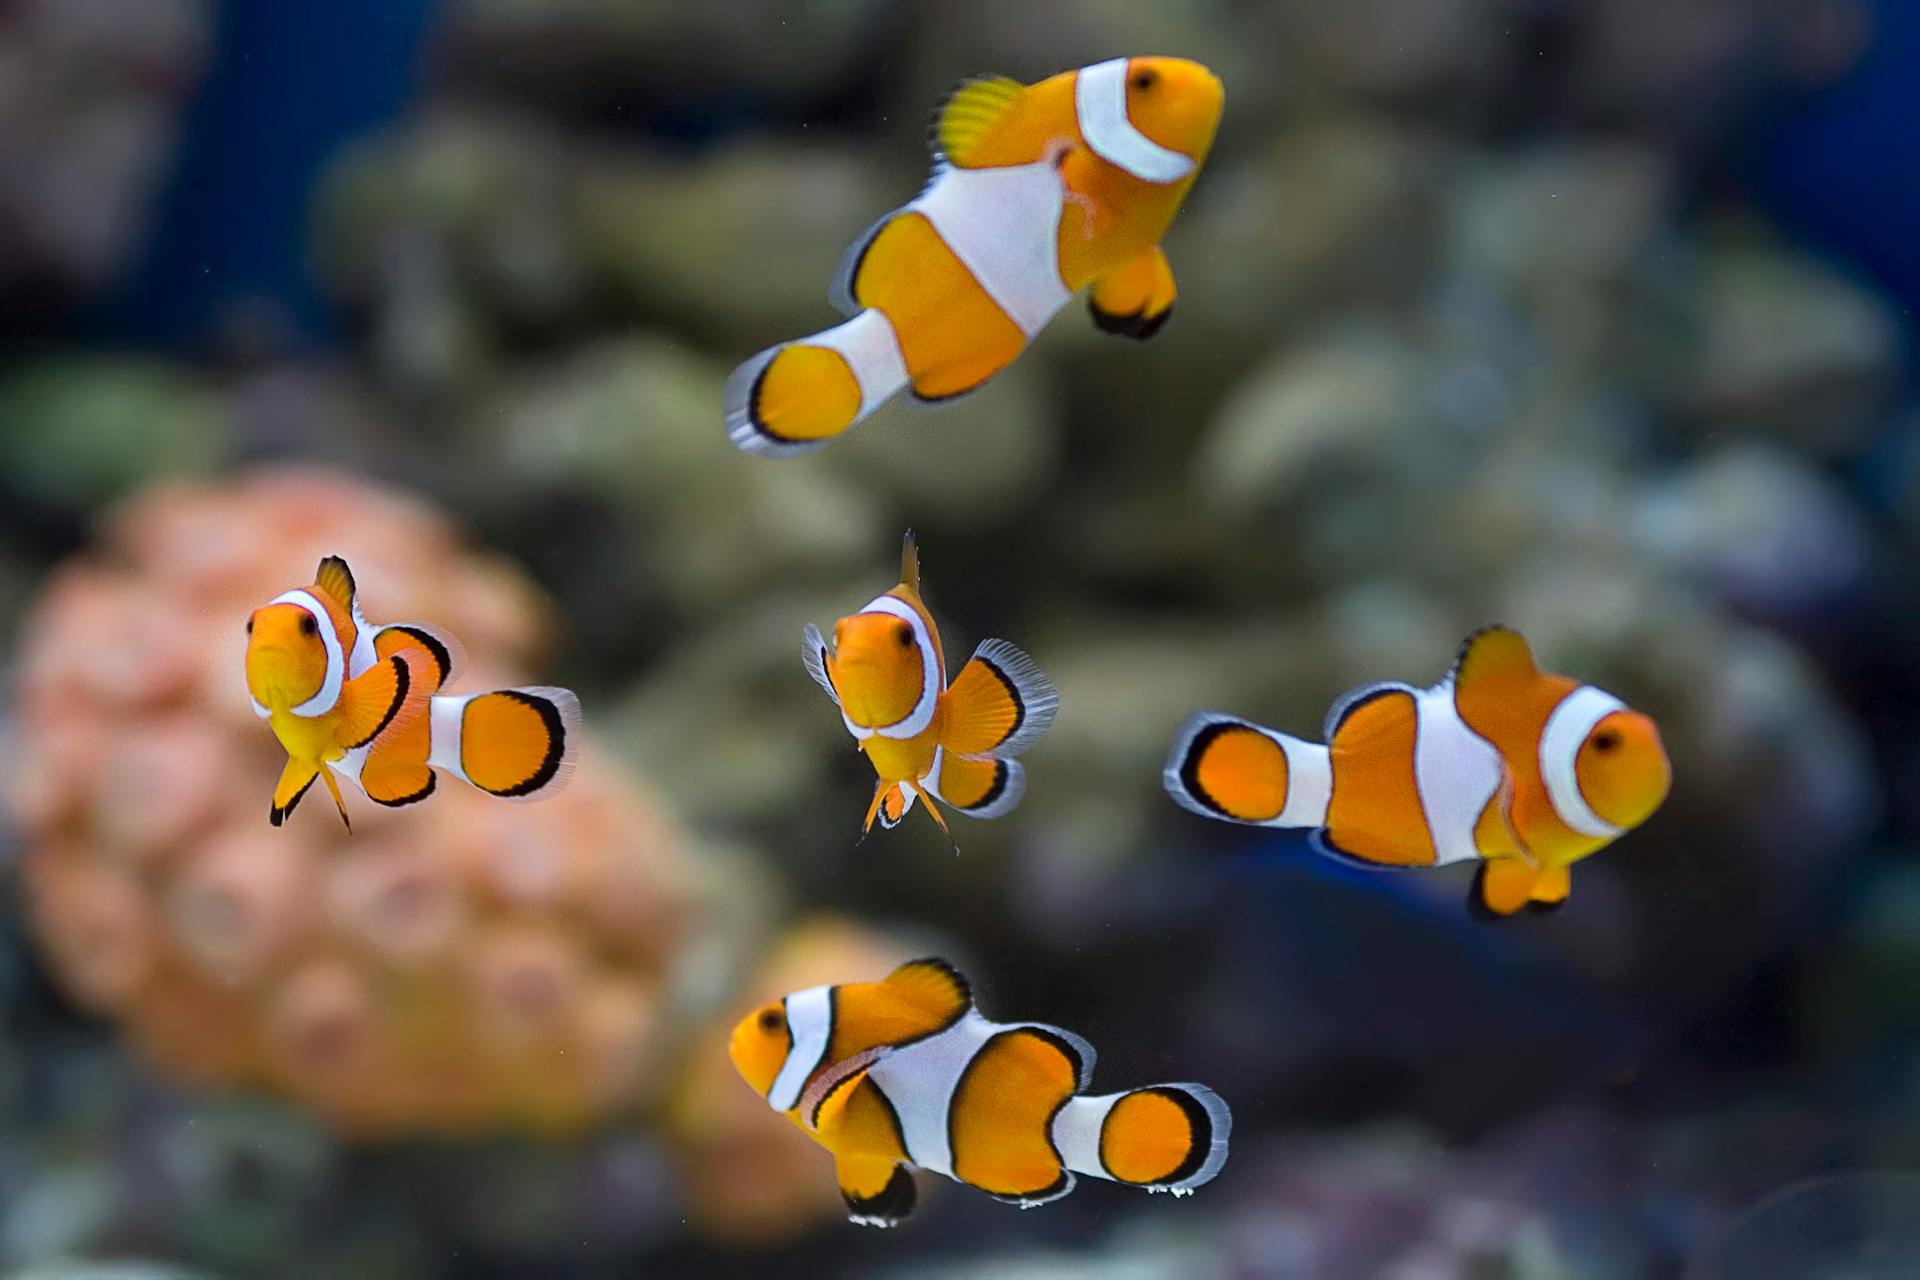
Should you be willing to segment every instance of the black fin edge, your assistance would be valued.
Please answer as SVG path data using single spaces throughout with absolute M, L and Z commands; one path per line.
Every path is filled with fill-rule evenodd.
M 535 793 L 552 781 L 564 759 L 567 746 L 565 725 L 558 707 L 546 698 L 515 689 L 493 691 L 498 695 L 511 697 L 534 709 L 541 717 L 548 731 L 549 741 L 547 754 L 530 777 L 505 789 L 489 790 L 490 794 L 504 798 L 517 798 Z
M 896 1164 L 892 1175 L 883 1189 L 874 1197 L 860 1197 L 841 1191 L 852 1220 L 862 1225 L 893 1226 L 910 1216 L 917 1204 L 917 1190 L 912 1176 L 905 1164 Z
M 270 805 L 270 825 L 277 828 L 285 822 L 320 775 L 317 770 L 294 795 L 284 807 Z
M 1118 314 L 1105 311 L 1089 298 L 1089 310 L 1097 328 L 1104 332 L 1143 341 L 1152 337 L 1162 328 L 1173 313 L 1175 307 L 1171 304 L 1161 311 L 1150 315 L 1142 308 L 1134 312 Z
M 396 688 L 394 697 L 378 724 L 367 736 L 360 740 L 345 745 L 350 750 L 357 749 L 370 743 L 388 728 L 404 704 L 410 690 L 411 676 L 408 664 L 398 654 L 384 660 L 394 665 L 396 672 Z

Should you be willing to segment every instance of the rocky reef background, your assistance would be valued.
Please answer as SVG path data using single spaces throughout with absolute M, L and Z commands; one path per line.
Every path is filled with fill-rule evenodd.
M 1911 377 L 1920 195 L 1902 158 L 1920 26 L 1901 0 L 1183 0 L 1169 4 L 511 0 L 307 7 L 199 0 L 21 0 L 0 14 L 0 700 L 7 872 L 0 913 L 0 1264 L 53 1269 L 128 1257 L 187 1274 L 1598 1277 L 1800 1274 L 1862 1248 L 1919 1267 L 1920 942 L 1920 402 Z M 719 383 L 744 354 L 828 322 L 824 285 L 844 243 L 922 181 L 926 114 L 950 81 L 986 69 L 1032 78 L 1123 52 L 1207 60 L 1230 91 L 1216 152 L 1167 244 L 1182 289 L 1177 317 L 1145 348 L 1097 334 L 1075 306 L 990 387 L 938 412 L 892 407 L 827 451 L 777 464 L 737 455 L 718 423 Z M 1354 682 L 1438 677 L 1464 633 L 1495 618 L 1523 628 L 1549 666 L 1595 680 L 1656 715 L 1675 759 L 1675 796 L 1648 826 L 1577 869 L 1568 907 L 1489 930 L 1465 917 L 1466 874 L 1364 875 L 1315 859 L 1300 842 L 1201 823 L 1166 802 L 1156 776 L 1173 725 L 1210 706 L 1303 732 Z M 764 1110 L 724 1060 L 724 1029 L 761 998 L 933 949 L 967 968 L 989 1014 L 1059 1021 L 1100 1047 L 1100 1085 L 1197 1076 L 1234 1103 L 1234 1157 L 1220 1181 L 1178 1204 L 1098 1183 L 1033 1214 L 929 1182 L 913 1225 L 884 1235 L 843 1224 L 826 1158 Z M 449 796 L 344 838 L 322 800 L 268 830 L 272 745 L 233 699 L 244 610 L 346 550 L 377 613 L 451 625 L 487 672 L 579 688 L 596 739 L 568 800 L 497 815 Z M 1064 695 L 1016 817 L 957 826 L 959 858 L 924 818 L 854 846 L 870 780 L 797 658 L 797 635 L 887 586 L 909 523 L 952 651 L 1000 634 L 1033 652 Z

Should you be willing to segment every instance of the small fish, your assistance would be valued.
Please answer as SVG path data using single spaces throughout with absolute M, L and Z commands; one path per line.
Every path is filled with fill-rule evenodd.
M 248 617 L 245 673 L 255 714 L 268 721 L 289 757 L 273 796 L 269 819 L 274 827 L 283 824 L 317 777 L 323 779 L 350 831 L 352 826 L 334 775 L 345 778 L 375 802 L 393 808 L 424 800 L 434 792 L 439 769 L 492 794 L 512 799 L 544 797 L 558 790 L 571 774 L 578 744 L 580 713 L 576 696 L 564 689 L 533 687 L 460 695 L 439 695 L 453 673 L 457 647 L 450 638 L 424 624 L 369 625 L 359 610 L 354 578 L 344 559 L 331 555 L 321 561 L 312 587 L 285 592 Z
M 1028 85 L 997 75 L 964 82 L 941 107 L 933 124 L 934 175 L 918 197 L 871 226 L 844 255 L 828 296 L 848 320 L 834 328 L 760 352 L 736 369 L 726 385 L 724 407 L 730 438 L 743 450 L 780 457 L 818 448 L 906 387 L 921 401 L 944 401 L 975 389 L 1012 361 L 1076 292 L 1090 284 L 1092 317 L 1102 330 L 1146 340 L 1166 322 L 1177 295 L 1172 271 L 1159 245 L 1210 149 L 1225 101 L 1221 83 L 1205 66 L 1172 57 L 1117 58 Z
M 1357 688 L 1335 703 L 1325 725 L 1323 747 L 1230 716 L 1200 712 L 1182 725 L 1163 773 L 1164 786 L 1180 805 L 1208 817 L 1268 827 L 1313 829 L 1321 851 L 1374 867 L 1422 866 L 1477 860 L 1480 866 L 1468 904 L 1477 914 L 1504 917 L 1524 907 L 1551 910 L 1564 902 L 1570 890 L 1570 864 L 1601 849 L 1650 817 L 1669 793 L 1671 768 L 1653 720 L 1599 689 L 1538 670 L 1526 641 L 1510 628 L 1490 627 L 1469 637 L 1447 678 L 1428 690 L 1389 682 Z
M 835 624 L 831 647 L 812 623 L 803 632 L 803 660 L 810 675 L 839 706 L 845 725 L 875 768 L 879 781 L 862 826 L 863 835 L 878 817 L 884 829 L 897 826 L 918 798 L 929 800 L 928 813 L 951 839 L 945 820 L 931 802 L 936 799 L 975 818 L 997 818 L 1014 809 L 1026 790 L 1025 771 L 1015 758 L 1045 734 L 1057 712 L 1058 696 L 1051 682 L 1024 652 L 1004 640 L 985 640 L 949 687 L 938 628 L 920 596 L 917 545 L 910 531 L 903 543 L 901 583 Z
M 1225 1103 L 1207 1087 L 1191 1083 L 1160 1084 L 1109 1095 L 1086 1096 L 1096 1056 L 1090 1043 L 1068 1031 L 1037 1023 L 996 1024 L 978 1013 L 966 980 L 944 960 L 924 959 L 902 966 L 881 982 L 817 987 L 793 993 L 746 1016 L 732 1032 L 729 1055 L 744 1080 L 835 1157 L 837 1179 L 853 1223 L 892 1227 L 908 1216 L 917 1201 L 911 1167 L 939 1173 L 1025 1208 L 1057 1200 L 1073 1190 L 1078 1173 L 1183 1196 L 1218 1175 L 1227 1158 L 1232 1117 Z

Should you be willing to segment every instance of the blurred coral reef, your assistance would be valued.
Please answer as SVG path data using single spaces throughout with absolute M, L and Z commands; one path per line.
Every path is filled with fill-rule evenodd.
M 1920 473 L 1910 314 L 1877 287 L 1764 215 L 1725 170 L 1770 111 L 1842 81 L 1871 55 L 1876 7 L 1854 0 L 1402 0 L 919 5 L 447 0 L 410 110 L 341 152 L 313 196 L 312 266 L 342 325 L 336 344 L 168 357 L 74 339 L 10 351 L 0 388 L 0 635 L 10 635 L 10 832 L 37 946 L 0 950 L 11 1037 L 0 1045 L 0 1109 L 34 1140 L 0 1165 L 0 1261 L 143 1254 L 260 1273 L 298 1253 L 315 1274 L 683 1274 L 1507 1276 L 1555 1280 L 1680 1275 L 1766 1194 L 1824 1171 L 1920 1165 L 1920 804 L 1915 801 Z M 1230 86 L 1222 139 L 1167 243 L 1182 294 L 1177 317 L 1145 348 L 1102 336 L 1072 307 L 1003 378 L 938 412 L 891 407 L 829 450 L 777 465 L 737 455 L 716 419 L 721 381 L 743 354 L 827 322 L 826 282 L 845 243 L 925 179 L 924 120 L 944 85 L 980 70 L 1026 76 L 1147 49 L 1206 59 Z M 1467 875 L 1362 876 L 1314 859 L 1297 841 L 1195 822 L 1154 785 L 1172 726 L 1204 706 L 1311 733 L 1334 696 L 1361 680 L 1437 680 L 1466 632 L 1496 618 L 1524 629 L 1547 665 L 1608 687 L 1658 718 L 1675 761 L 1675 796 L 1645 829 L 1577 869 L 1567 909 L 1489 932 L 1463 918 Z M 971 1194 L 928 1195 L 913 1227 L 881 1238 L 841 1226 L 829 1160 L 736 1080 L 722 1045 L 743 1009 L 808 983 L 875 977 L 904 953 L 897 921 L 963 940 L 988 1011 L 1067 1025 L 1101 1049 L 1096 1088 L 1192 1075 L 1234 1104 L 1234 1160 L 1218 1183 L 1179 1205 L 1098 1183 L 1028 1215 Z M 535 676 L 580 689 L 596 746 L 572 789 L 548 806 L 500 806 L 458 788 L 399 814 L 358 805 L 352 841 L 314 800 L 278 833 L 263 820 L 278 759 L 239 689 L 240 619 L 331 551 L 354 562 L 371 616 L 444 624 L 469 650 L 462 687 Z M 798 635 L 883 590 L 911 523 L 950 655 L 1000 634 L 1036 655 L 1064 696 L 1015 819 L 957 825 L 958 859 L 923 817 L 854 845 L 872 777 L 797 659 Z M 107 148 L 83 160 L 121 230 L 81 247 L 15 238 L 41 277 L 78 290 L 153 213 L 151 167 L 106 170 Z M 136 97 L 153 137 L 172 136 L 204 13 L 153 3 L 175 21 Z M 0 18 L 5 59 L 102 46 L 45 34 L 105 6 L 41 3 Z M 121 81 L 38 71 L 37 110 L 77 110 Z M 124 1032 L 133 1062 L 44 995 L 35 953 L 73 1004 Z
M 403 813 L 354 804 L 359 834 L 345 834 L 326 804 L 308 805 L 283 831 L 267 827 L 261 807 L 283 762 L 278 745 L 249 712 L 230 621 L 278 593 L 316 548 L 346 556 L 368 589 L 361 602 L 377 619 L 431 621 L 462 640 L 464 688 L 525 679 L 549 623 L 529 583 L 506 563 L 465 550 L 445 520 L 417 502 L 329 475 L 289 472 L 255 474 L 222 487 L 161 489 L 119 511 L 94 554 L 60 569 L 23 626 L 10 806 L 27 846 L 21 868 L 36 929 L 65 987 L 83 1007 L 122 1022 L 136 1045 L 173 1076 L 196 1084 L 259 1085 L 288 1095 L 350 1133 L 466 1132 L 507 1126 L 560 1134 L 643 1105 L 656 1093 L 675 1040 L 675 972 L 703 911 L 684 833 L 668 810 L 590 750 L 578 778 L 552 803 L 504 806 L 467 787 L 445 788 L 426 805 Z

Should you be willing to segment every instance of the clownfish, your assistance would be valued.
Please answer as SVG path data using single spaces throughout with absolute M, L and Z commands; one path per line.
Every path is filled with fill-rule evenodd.
M 782 457 L 819 447 L 906 387 L 921 401 L 942 401 L 976 389 L 1013 360 L 1075 293 L 1091 283 L 1090 309 L 1100 329 L 1143 340 L 1153 335 L 1170 316 L 1177 290 L 1160 243 L 1211 147 L 1225 99 L 1222 84 L 1205 66 L 1173 57 L 1112 59 L 1027 86 L 998 75 L 964 82 L 937 111 L 932 130 L 933 176 L 917 198 L 872 225 L 845 253 L 828 295 L 847 320 L 836 327 L 762 351 L 735 369 L 724 390 L 725 419 L 733 443 L 750 452 Z
M 440 696 L 453 671 L 456 647 L 450 638 L 423 624 L 370 625 L 360 612 L 354 578 L 345 560 L 331 555 L 320 562 L 313 586 L 284 593 L 249 615 L 244 669 L 254 712 L 269 723 L 289 757 L 274 792 L 268 820 L 276 827 L 284 822 L 317 777 L 323 778 L 349 831 L 352 825 L 334 775 L 345 778 L 376 803 L 394 808 L 422 801 L 435 791 L 437 770 L 444 770 L 482 790 L 508 799 L 538 799 L 559 790 L 571 774 L 578 747 L 580 716 L 578 700 L 568 689 L 534 687 Z
M 1525 906 L 1546 911 L 1562 905 L 1570 891 L 1570 864 L 1599 850 L 1649 818 L 1668 795 L 1672 771 L 1652 719 L 1593 686 L 1538 670 L 1526 641 L 1516 632 L 1496 625 L 1469 636 L 1447 678 L 1429 689 L 1387 682 L 1358 688 L 1337 701 L 1326 719 L 1323 747 L 1223 714 L 1198 713 L 1183 724 L 1164 769 L 1164 786 L 1178 803 L 1202 816 L 1267 827 L 1312 828 L 1320 851 L 1372 867 L 1408 867 L 1479 861 L 1469 906 L 1477 915 L 1508 916 Z
M 864 836 L 877 816 L 884 829 L 898 825 L 918 797 L 929 801 L 927 810 L 943 831 L 951 834 L 933 799 L 977 818 L 997 818 L 1014 809 L 1026 790 L 1025 771 L 1016 758 L 1047 732 L 1058 709 L 1058 696 L 1051 682 L 1024 652 L 1004 640 L 985 640 L 949 687 L 939 630 L 921 597 L 917 544 L 911 531 L 903 541 L 901 583 L 834 625 L 831 647 L 812 623 L 803 631 L 803 661 L 808 672 L 839 707 L 844 724 L 875 769 L 879 781 L 861 827 Z
M 749 1014 L 733 1029 L 729 1049 L 736 1070 L 753 1089 L 834 1156 L 839 1187 L 855 1224 L 892 1227 L 908 1216 L 917 1202 L 912 1167 L 938 1173 L 1025 1208 L 1057 1200 L 1075 1189 L 1077 1173 L 1183 1196 L 1218 1175 L 1227 1158 L 1232 1116 L 1214 1091 L 1195 1083 L 1160 1084 L 1101 1096 L 1087 1096 L 1095 1059 L 1091 1044 L 1071 1032 L 1038 1023 L 996 1024 L 978 1013 L 966 980 L 944 960 L 924 959 L 902 966 L 880 982 L 815 987 L 792 993 Z

